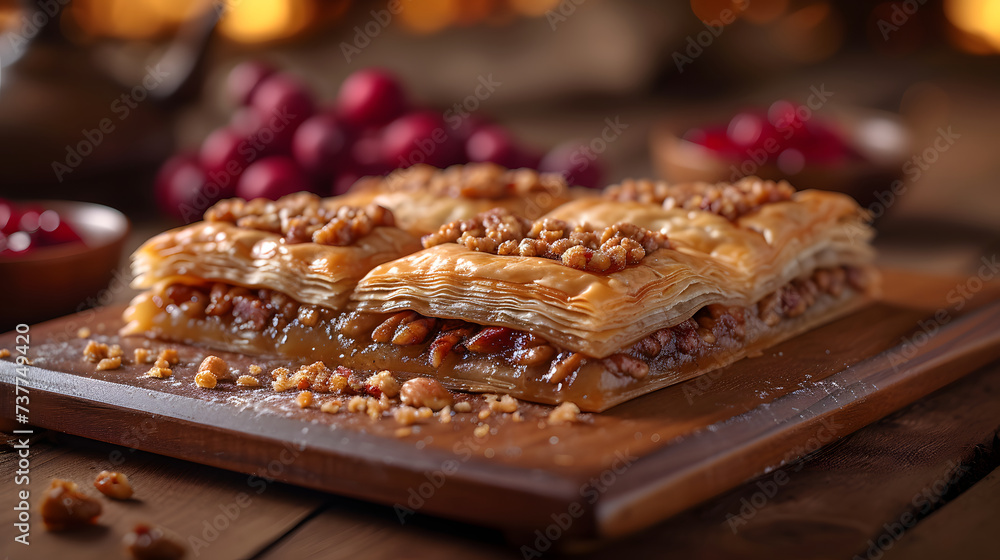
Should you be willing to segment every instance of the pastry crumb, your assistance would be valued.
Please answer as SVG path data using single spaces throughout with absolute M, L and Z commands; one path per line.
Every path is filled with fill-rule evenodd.
M 484 420 L 490 416 L 491 412 L 489 408 L 485 408 L 481 410 L 480 410 L 478 414 L 479 421 L 480 420 Z
M 299 393 L 296 398 L 296 404 L 301 408 L 307 408 L 312 405 L 314 400 L 312 391 L 304 390 Z
M 169 365 L 177 365 L 179 362 L 179 358 L 177 350 L 173 348 L 167 348 L 162 350 L 159 354 L 159 358 L 167 361 Z
M 389 371 L 384 370 L 370 376 L 364 383 L 370 389 L 377 389 L 378 395 L 385 395 L 391 398 L 399 395 L 400 391 L 401 385 L 392 375 Z
M 228 366 L 226 362 L 220 358 L 214 355 L 209 355 L 200 363 L 198 370 L 200 372 L 208 372 L 215 376 L 216 380 L 223 379 L 227 379 L 229 375 Z
M 0 358 L 5 358 L 10 357 L 11 353 L 9 349 L 3 348 L 1 349 L 0 350 Z
M 264 372 L 260 365 L 253 364 L 249 366 L 248 370 L 249 374 L 255 376 L 259 375 Z
M 451 415 L 452 411 L 450 406 L 444 406 L 439 413 L 439 423 L 451 423 Z
M 108 352 L 109 350 L 108 345 L 91 340 L 90 340 L 83 351 L 83 357 L 90 362 L 97 363 L 108 357 Z
M 413 432 L 412 428 L 408 427 L 402 427 L 397 429 L 396 429 L 394 433 L 396 438 L 402 438 L 410 436 Z
M 343 403 L 338 399 L 331 399 L 323 402 L 320 407 L 320 410 L 325 413 L 336 414 L 340 409 Z
M 238 386 L 247 387 L 260 387 L 260 381 L 255 377 L 251 375 L 242 375 L 237 378 L 236 383 Z
M 198 387 L 210 389 L 216 387 L 218 381 L 215 375 L 208 371 L 199 371 L 194 378 L 194 382 Z
M 481 424 L 474 429 L 474 435 L 478 438 L 482 438 L 486 436 L 489 432 L 490 426 L 486 424 Z
M 92 335 L 91 330 L 87 327 L 82 327 L 77 330 L 76 336 L 81 339 L 87 339 Z
M 77 484 L 71 481 L 60 479 L 53 479 L 48 489 L 44 491 L 39 508 L 45 528 L 51 531 L 71 530 L 93 525 L 102 512 L 102 507 L 99 501 L 81 492 Z
M 349 412 L 364 412 L 366 408 L 366 398 L 359 396 L 353 396 L 348 402 L 347 407 Z
M 142 364 L 147 363 L 150 357 L 150 353 L 148 349 L 142 347 L 133 349 L 133 356 L 135 364 Z
M 133 494 L 133 489 L 126 475 L 118 472 L 108 471 L 100 471 L 93 484 L 101 493 L 114 499 L 123 500 L 131 498 Z
M 523 418 L 520 411 L 515 411 L 512 415 L 512 420 L 515 422 L 522 422 Z
M 453 409 L 457 412 L 462 413 L 466 413 L 471 412 L 472 408 L 471 403 L 466 401 L 462 401 L 454 404 Z
M 114 344 L 109 346 L 108 353 L 108 357 L 113 358 L 121 358 L 124 356 L 124 352 L 122 348 L 119 344 Z
M 441 385 L 437 380 L 427 377 L 417 377 L 404 382 L 400 391 L 400 396 L 403 403 L 415 407 L 427 406 L 433 410 L 439 410 L 453 402 L 453 398 L 450 392 Z
M 518 401 L 509 395 L 497 396 L 499 395 L 486 395 L 486 401 L 489 407 L 489 410 L 494 412 L 511 413 L 515 412 L 518 408 Z

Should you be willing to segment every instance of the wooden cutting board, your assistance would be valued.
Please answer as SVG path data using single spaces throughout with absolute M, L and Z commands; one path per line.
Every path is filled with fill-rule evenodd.
M 585 414 L 583 423 L 557 427 L 543 422 L 550 407 L 521 403 L 522 422 L 498 413 L 481 420 L 476 413 L 485 406 L 479 396 L 470 396 L 474 412 L 456 415 L 449 425 L 430 420 L 402 437 L 393 418 L 374 420 L 363 414 L 328 414 L 294 405 L 295 391 L 276 393 L 268 388 L 248 389 L 226 382 L 209 391 L 192 384 L 197 364 L 209 353 L 216 353 L 243 371 L 252 363 L 266 368 L 289 365 L 287 359 L 261 359 L 116 335 L 121 308 L 104 308 L 30 327 L 26 349 L 33 364 L 19 370 L 12 361 L 22 343 L 13 332 L 0 336 L 0 346 L 14 353 L 0 364 L 3 418 L 13 418 L 15 383 L 29 391 L 28 424 L 246 473 L 250 488 L 273 479 L 392 505 L 403 522 L 418 511 L 501 528 L 537 548 L 626 535 L 650 525 L 781 464 L 798 459 L 1000 357 L 1000 302 L 995 284 L 979 290 L 973 299 L 948 297 L 967 279 L 922 277 L 886 271 L 884 284 L 890 297 L 853 314 L 718 371 L 625 403 L 602 414 Z M 120 343 L 130 357 L 134 347 L 177 348 L 182 361 L 166 381 L 141 377 L 148 366 L 127 365 L 115 371 L 94 372 L 94 365 L 81 359 L 86 340 L 77 337 L 79 327 L 89 327 L 95 340 Z M 479 438 L 473 430 L 484 423 L 490 431 Z

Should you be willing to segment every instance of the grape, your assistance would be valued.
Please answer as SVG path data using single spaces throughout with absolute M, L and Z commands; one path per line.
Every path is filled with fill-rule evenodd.
M 496 125 L 487 125 L 473 132 L 465 143 L 465 152 L 469 162 L 492 162 L 508 168 L 518 168 L 523 158 L 516 148 L 513 139 L 505 129 Z
M 405 109 L 406 103 L 405 94 L 400 84 L 391 74 L 379 69 L 365 69 L 352 74 L 342 83 L 336 103 L 338 114 L 348 122 L 358 127 L 377 127 L 382 126 L 401 115 Z
M 235 180 L 230 181 L 228 188 L 221 188 L 216 182 L 209 185 L 207 176 L 199 164 L 199 159 L 194 153 L 182 153 L 170 159 L 161 167 L 155 182 L 155 194 L 158 205 L 162 211 L 180 220 L 188 223 L 200 219 L 205 210 L 220 199 L 233 197 L 235 189 Z
M 237 65 L 231 70 L 227 78 L 226 87 L 230 98 L 239 105 L 248 105 L 254 93 L 263 81 L 275 73 L 275 69 L 265 63 L 258 61 L 248 61 Z
M 220 187 L 231 189 L 245 169 L 257 156 L 245 136 L 229 128 L 220 128 L 210 134 L 203 142 L 199 152 L 200 163 L 208 177 Z
M 310 182 L 292 158 L 285 156 L 271 156 L 260 160 L 250 165 L 241 177 L 237 186 L 237 196 L 249 200 L 256 198 L 264 198 L 275 200 L 286 195 L 305 190 L 309 190 Z
M 562 174 L 571 186 L 582 186 L 592 188 L 599 188 L 603 177 L 603 172 L 599 161 L 594 154 L 581 144 L 577 142 L 568 142 L 555 147 L 545 155 L 539 165 L 539 170 L 543 172 Z
M 310 118 L 299 127 L 294 136 L 292 151 L 295 159 L 302 168 L 314 178 L 329 180 L 350 155 L 350 138 L 347 130 L 335 116 L 328 114 L 320 114 Z
M 229 124 L 229 128 L 241 135 L 248 136 L 255 133 L 264 126 L 265 120 L 261 115 L 259 110 L 253 107 L 248 106 L 238 108 L 230 118 Z
M 748 113 L 740 113 L 733 117 L 730 122 L 727 129 L 727 135 L 732 142 L 738 146 L 753 146 L 757 141 L 761 134 L 763 126 L 763 121 L 759 116 Z
M 355 183 L 365 175 L 355 170 L 345 170 L 334 179 L 332 186 L 331 195 L 335 196 L 348 192 Z
M 424 163 L 441 168 L 462 162 L 462 147 L 455 137 L 448 133 L 443 120 L 440 115 L 430 111 L 420 111 L 403 116 L 390 123 L 382 132 L 382 154 L 384 163 L 392 168 L 404 168 L 419 163 Z
M 287 134 L 290 138 L 296 127 L 310 117 L 315 112 L 315 106 L 311 96 L 303 85 L 288 74 L 275 74 L 262 82 L 252 96 L 251 102 L 265 120 L 264 126 L 272 130 L 275 135 L 289 128 Z

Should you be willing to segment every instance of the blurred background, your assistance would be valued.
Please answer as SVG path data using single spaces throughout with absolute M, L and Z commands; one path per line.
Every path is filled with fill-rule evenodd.
M 121 210 L 133 224 L 114 258 L 157 231 L 197 219 L 208 205 L 222 196 L 275 196 L 304 188 L 325 196 L 345 191 L 357 178 L 420 162 L 443 165 L 481 160 L 563 173 L 577 184 L 598 188 L 630 176 L 672 180 L 733 180 L 745 174 L 788 179 L 797 187 L 841 190 L 854 196 L 877 217 L 883 264 L 925 270 L 963 270 L 1000 247 L 1000 131 L 1000 0 L 916 0 L 873 2 L 806 0 L 391 0 L 0 0 L 0 198 L 0 225 L 4 225 L 0 267 L 20 267 L 56 245 L 65 254 L 79 237 L 89 246 L 110 242 L 110 232 L 87 239 L 114 219 L 91 212 L 73 224 L 78 208 L 44 214 L 54 206 L 24 201 L 38 199 L 97 202 Z M 36 274 L 28 284 L 0 286 L 0 290 L 40 291 Z

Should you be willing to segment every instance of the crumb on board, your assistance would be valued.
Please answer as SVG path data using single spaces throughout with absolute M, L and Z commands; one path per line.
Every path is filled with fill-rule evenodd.
M 330 399 L 324 401 L 320 406 L 320 410 L 325 413 L 336 414 L 340 409 L 343 403 L 338 399 Z
M 514 398 L 506 394 L 501 396 L 493 394 L 484 395 L 490 411 L 504 413 L 514 413 L 518 408 L 518 401 Z
M 159 358 L 167 361 L 171 365 L 177 365 L 179 362 L 179 356 L 177 350 L 173 348 L 164 348 L 159 354 Z
M 144 374 L 147 377 L 162 379 L 168 378 L 172 376 L 172 370 L 169 368 L 162 368 L 154 365 L 154 366 Z
M 484 420 L 488 418 L 491 414 L 491 412 L 489 408 L 484 408 L 479 411 L 478 416 L 479 420 Z
M 131 498 L 134 491 L 126 475 L 119 472 L 103 470 L 98 474 L 93 484 L 101 493 L 113 499 L 124 500 Z
M 312 391 L 305 390 L 298 393 L 296 399 L 296 403 L 299 408 L 306 408 L 310 407 L 313 403 L 314 399 Z
M 102 359 L 97 363 L 96 368 L 97 371 L 114 370 L 120 368 L 122 364 L 122 360 L 120 356 L 116 357 L 111 357 Z
M 240 375 L 236 381 L 236 385 L 244 387 L 260 387 L 261 383 L 257 378 L 251 375 Z
M 6 358 L 11 356 L 11 354 L 10 350 L 6 348 L 2 348 L 1 350 L 0 348 L 0 358 Z
M 471 404 L 467 401 L 462 401 L 454 404 L 452 409 L 456 412 L 461 413 L 466 413 L 471 412 L 472 408 Z
M 439 413 L 439 423 L 450 423 L 451 419 L 452 411 L 450 406 L 444 406 Z
M 486 437 L 490 430 L 490 426 L 487 424 L 481 424 L 474 429 L 474 437 L 481 438 Z
M 82 327 L 77 330 L 76 336 L 81 339 L 87 339 L 92 335 L 91 330 L 87 327 Z
M 95 364 L 108 357 L 109 352 L 109 348 L 107 344 L 97 342 L 93 340 L 90 340 L 83 350 L 83 358 Z
M 408 427 L 402 427 L 395 430 L 394 435 L 398 438 L 402 438 L 410 436 L 413 432 L 412 428 Z
M 44 491 L 39 508 L 45 528 L 51 531 L 62 531 L 82 528 L 94 524 L 102 512 L 102 507 L 99 501 L 81 492 L 77 484 L 69 480 L 53 479 L 48 489 Z
M 251 364 L 248 368 L 248 373 L 253 376 L 260 375 L 263 371 L 262 367 L 256 364 Z
M 578 406 L 571 402 L 566 401 L 555 408 L 548 414 L 548 423 L 555 425 L 566 424 L 580 421 L 580 410 Z
M 147 348 L 140 347 L 133 350 L 133 359 L 136 364 L 142 364 L 147 363 L 150 358 L 151 354 Z
M 228 365 L 224 360 L 214 355 L 207 355 L 198 367 L 198 372 L 208 372 L 215 376 L 216 380 L 228 378 L 229 374 Z
M 195 376 L 194 381 L 197 386 L 202 388 L 211 389 L 216 387 L 218 381 L 215 375 L 209 371 L 199 371 Z

